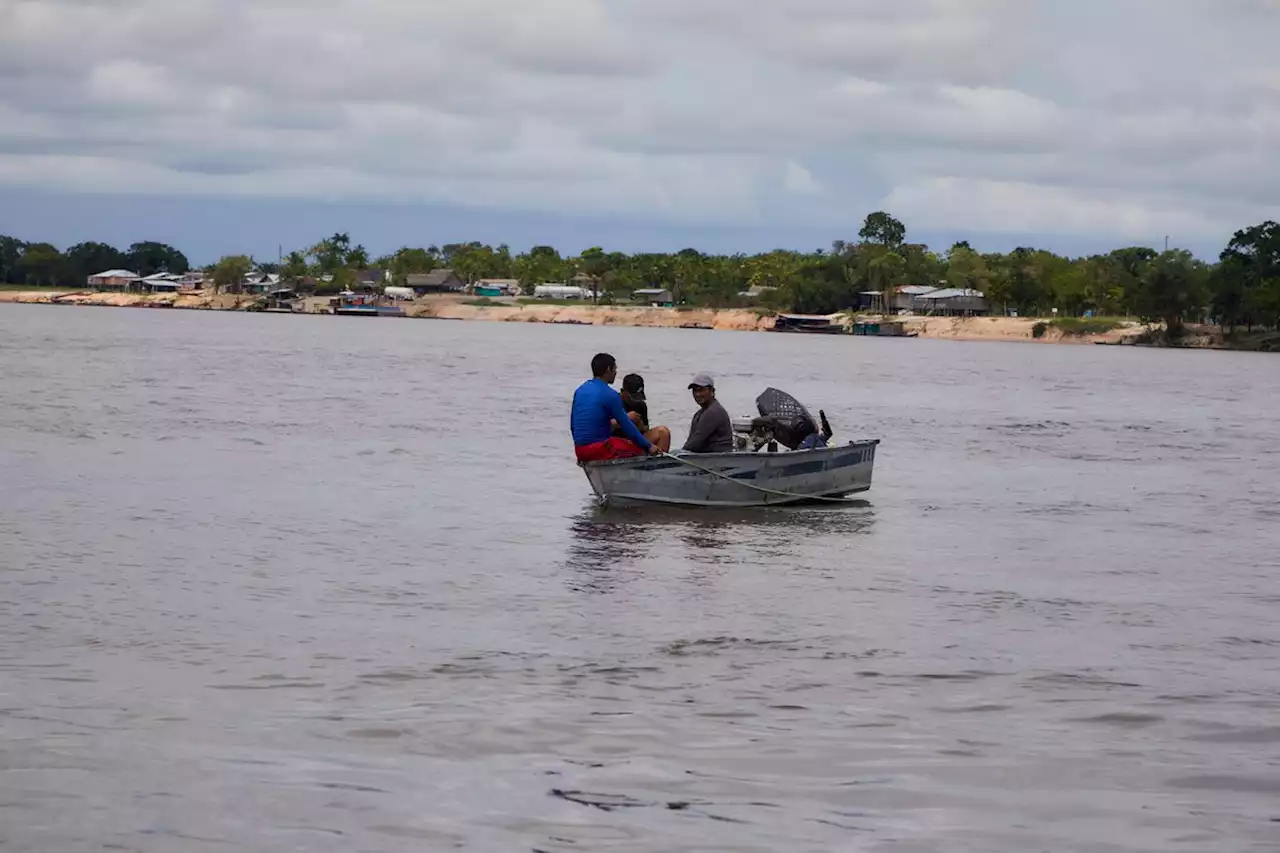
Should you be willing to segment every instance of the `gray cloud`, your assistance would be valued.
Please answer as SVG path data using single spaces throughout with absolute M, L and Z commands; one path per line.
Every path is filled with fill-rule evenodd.
M 848 226 L 868 210 L 885 205 L 914 226 L 999 232 L 1040 231 L 1153 240 L 1166 232 L 1213 237 L 1279 212 L 1280 174 L 1270 163 L 1280 137 L 1280 63 L 1269 48 L 1280 34 L 1280 8 L 1270 0 L 1079 0 L 901 0 L 475 0 L 451 4 L 401 0 L 0 0 L 0 186 L 66 191 L 441 202 L 494 208 L 644 216 L 677 223 Z

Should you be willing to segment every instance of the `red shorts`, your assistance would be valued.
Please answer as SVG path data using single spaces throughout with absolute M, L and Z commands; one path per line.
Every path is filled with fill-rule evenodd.
M 575 452 L 579 462 L 588 462 L 637 457 L 646 455 L 646 451 L 642 448 L 628 439 L 615 436 L 600 442 L 575 447 Z

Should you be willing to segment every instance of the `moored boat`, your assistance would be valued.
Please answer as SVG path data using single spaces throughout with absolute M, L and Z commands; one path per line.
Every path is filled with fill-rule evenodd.
M 782 333 L 823 334 L 846 334 L 845 316 L 841 314 L 819 315 L 779 314 L 775 319 L 775 324 L 770 331 Z
M 381 297 L 371 294 L 356 294 L 349 292 L 344 292 L 336 298 L 330 300 L 330 312 L 335 315 L 346 316 L 380 316 L 403 317 L 407 315 L 398 305 L 385 303 Z
M 905 323 L 898 321 L 861 321 L 852 323 L 850 330 L 851 334 L 858 336 L 889 337 L 917 337 L 919 332 L 907 331 Z

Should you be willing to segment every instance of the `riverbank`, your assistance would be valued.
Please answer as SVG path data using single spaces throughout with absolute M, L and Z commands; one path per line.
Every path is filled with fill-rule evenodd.
M 439 295 L 401 304 L 407 317 L 447 320 L 702 329 L 706 330 L 767 331 L 774 327 L 774 317 L 755 309 L 706 309 L 548 304 L 531 304 L 508 300 L 479 303 L 473 298 Z M 993 341 L 1085 345 L 1094 344 L 1137 345 L 1149 330 L 1136 320 L 1077 325 L 1033 318 L 999 317 L 901 317 L 907 332 L 922 338 L 963 341 Z M 153 294 L 41 291 L 0 291 L 0 304 L 6 303 L 240 311 L 253 310 L 260 302 L 260 297 L 201 292 Z M 1228 341 L 1215 327 L 1194 327 L 1178 346 L 1190 348 L 1221 349 L 1278 349 L 1280 343 L 1266 336 Z M 304 300 L 304 314 L 323 314 L 330 297 L 310 297 Z

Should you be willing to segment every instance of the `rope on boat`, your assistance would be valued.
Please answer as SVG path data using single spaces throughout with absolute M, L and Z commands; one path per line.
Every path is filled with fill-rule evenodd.
M 737 479 L 723 473 L 700 465 L 684 457 L 665 452 L 658 455 L 677 461 L 711 475 L 760 492 L 787 498 L 820 501 L 845 504 L 850 503 L 862 503 L 862 499 L 843 497 L 801 494 L 770 489 Z

